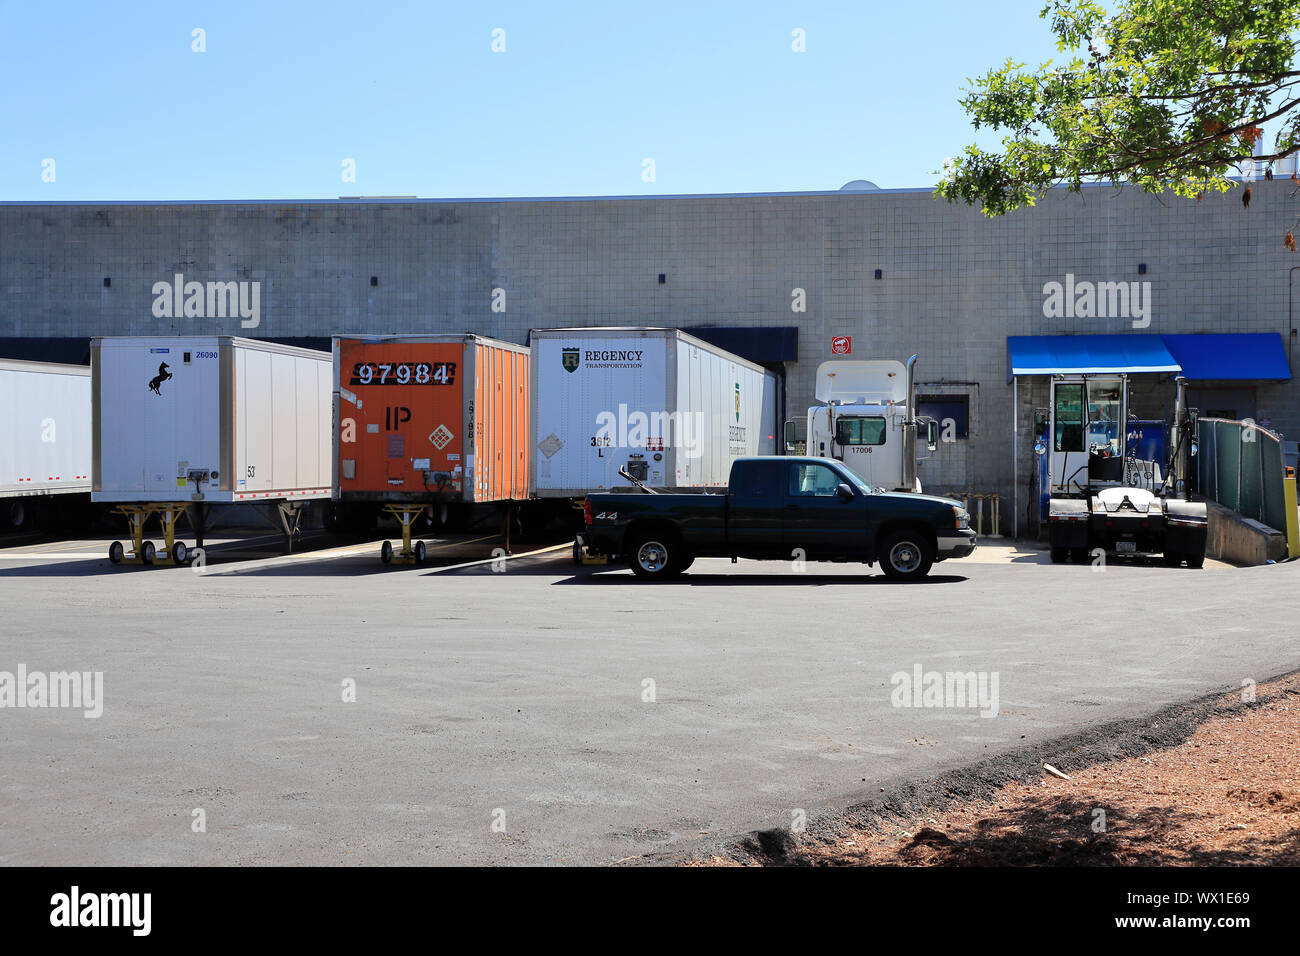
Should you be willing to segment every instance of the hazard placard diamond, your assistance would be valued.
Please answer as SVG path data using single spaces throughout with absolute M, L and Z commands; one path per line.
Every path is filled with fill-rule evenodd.
M 441 425 L 428 436 L 429 441 L 437 450 L 442 450 L 454 437 L 451 431 L 445 425 Z
M 563 442 L 553 432 L 539 443 L 538 448 L 547 459 L 551 458 L 555 454 L 562 448 Z

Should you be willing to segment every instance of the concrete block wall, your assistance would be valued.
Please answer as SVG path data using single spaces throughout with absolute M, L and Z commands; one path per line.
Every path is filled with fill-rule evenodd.
M 80 336 L 166 332 L 322 337 L 338 332 L 474 331 L 522 342 L 532 327 L 572 325 L 798 325 L 799 359 L 787 367 L 788 412 L 796 416 L 812 402 L 815 368 L 830 356 L 831 336 L 852 335 L 854 358 L 919 358 L 918 379 L 927 391 L 970 395 L 971 437 L 921 465 L 922 482 L 939 492 L 996 491 L 1005 496 L 1003 523 L 1009 522 L 1014 471 L 1024 483 L 1032 471 L 1032 411 L 1047 404 L 1043 383 L 1023 382 L 1020 391 L 1020 453 L 1012 463 L 1012 387 L 1006 383 L 1007 335 L 1122 332 L 1278 332 L 1290 344 L 1290 270 L 1300 262 L 1281 242 L 1293 221 L 1289 182 L 1254 183 L 1252 206 L 1243 210 L 1238 191 L 1198 203 L 1103 187 L 1048 195 L 1037 207 L 992 220 L 969 208 L 936 201 L 929 190 L 611 199 L 144 204 L 0 204 L 0 336 Z M 152 286 L 180 272 L 189 280 L 250 280 L 262 282 L 260 327 L 242 329 L 237 319 L 154 318 Z M 1151 325 L 1136 330 L 1129 318 L 1044 318 L 1043 285 L 1071 273 L 1081 280 L 1151 282 Z M 1289 436 L 1300 434 L 1300 387 L 1289 383 L 1257 387 L 1258 415 Z M 796 287 L 806 294 L 806 312 L 790 309 Z M 493 289 L 505 292 L 505 312 L 492 311 Z M 1164 406 L 1142 414 L 1163 418 Z

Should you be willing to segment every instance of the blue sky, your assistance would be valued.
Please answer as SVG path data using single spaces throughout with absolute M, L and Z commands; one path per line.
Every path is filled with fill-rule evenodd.
M 357 195 L 456 197 L 661 194 L 835 189 L 860 177 L 884 187 L 930 186 L 941 163 L 976 137 L 957 101 L 966 80 L 1012 57 L 1033 63 L 1057 56 L 1038 0 L 980 3 L 881 4 L 788 2 L 462 3 L 75 3 L 59 6 L 7 1 L 0 8 L 0 200 L 304 199 Z M 341 180 L 343 160 L 356 160 L 356 183 Z M 192 52 L 194 28 L 205 30 L 206 53 Z M 794 29 L 806 32 L 806 53 L 791 51 Z M 492 52 L 493 29 L 505 30 L 505 53 Z M 42 182 L 42 161 L 54 159 L 55 182 Z M 655 182 L 642 181 L 643 160 L 655 162 Z

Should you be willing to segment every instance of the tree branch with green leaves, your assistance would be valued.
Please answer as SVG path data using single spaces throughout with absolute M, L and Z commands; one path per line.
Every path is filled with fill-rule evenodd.
M 973 145 L 946 164 L 937 193 L 948 200 L 980 205 L 988 216 L 997 216 L 1033 204 L 1050 188 L 1062 185 L 1075 192 L 1090 181 L 1135 185 L 1148 192 L 1195 198 L 1231 188 L 1241 162 L 1252 159 L 1268 163 L 1300 151 L 1300 71 L 1294 69 L 1300 20 L 1300 0 L 1123 0 L 1112 13 L 1092 0 L 1052 0 L 1042 11 L 1069 62 L 1048 62 L 1031 71 L 1013 60 L 975 80 L 961 102 L 976 128 L 1003 132 L 1002 149 L 994 153 Z M 1272 151 L 1253 156 L 1264 122 L 1281 121 Z

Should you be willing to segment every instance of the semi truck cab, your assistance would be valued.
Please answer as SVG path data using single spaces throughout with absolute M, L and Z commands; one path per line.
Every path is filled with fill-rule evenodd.
M 922 492 L 921 484 L 916 472 L 916 443 L 919 431 L 923 429 L 929 453 L 937 448 L 937 422 L 919 419 L 914 413 L 913 374 L 916 354 L 905 363 L 889 360 L 849 360 L 824 362 L 818 367 L 815 396 L 822 404 L 808 409 L 804 447 L 807 454 L 838 460 L 869 485 L 892 491 Z M 796 436 L 798 429 L 787 423 L 788 436 Z

